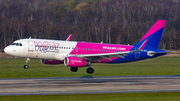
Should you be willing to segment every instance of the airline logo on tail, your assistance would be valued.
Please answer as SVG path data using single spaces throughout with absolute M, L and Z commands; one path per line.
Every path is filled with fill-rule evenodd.
M 140 42 L 133 46 L 139 47 L 137 46 L 141 45 L 145 40 L 148 40 L 145 47 L 144 48 L 148 49 L 152 48 L 150 49 L 158 49 L 160 42 L 163 31 L 165 26 L 166 20 L 158 20 L 144 36 L 140 41 L 138 41 Z

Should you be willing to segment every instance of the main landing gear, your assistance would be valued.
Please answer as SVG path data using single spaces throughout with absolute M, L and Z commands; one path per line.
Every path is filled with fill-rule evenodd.
M 92 68 L 91 67 L 91 61 L 89 61 L 89 68 L 87 68 L 86 72 L 90 74 L 93 74 L 94 73 L 94 69 Z
M 24 69 L 28 69 L 29 65 L 28 67 L 28 63 L 30 59 L 31 58 L 27 58 L 25 59 L 26 61 L 26 65 L 24 65 Z
M 87 68 L 86 72 L 90 74 L 93 74 L 94 73 L 94 69 L 92 68 L 91 67 L 91 63 L 89 61 L 89 68 Z M 77 72 L 78 71 L 78 67 L 72 67 L 70 68 L 72 72 Z
M 93 74 L 94 73 L 94 69 L 90 67 L 88 68 L 87 68 L 86 72 L 90 74 Z M 78 71 L 78 67 L 72 67 L 70 68 L 72 72 L 77 72 Z
M 86 72 L 90 74 L 93 74 L 94 73 L 94 69 L 90 67 L 88 68 L 87 68 Z
M 78 70 L 78 68 L 76 67 L 71 67 L 71 71 L 73 72 L 77 72 Z

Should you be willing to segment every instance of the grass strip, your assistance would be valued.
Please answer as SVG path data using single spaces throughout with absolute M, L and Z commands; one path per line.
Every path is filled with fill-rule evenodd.
M 36 59 L 31 59 L 29 63 L 29 69 L 24 69 L 23 66 L 25 64 L 25 60 L 23 59 L 4 59 L 0 60 L 0 78 L 26 78 L 33 77 L 31 78 L 38 77 L 73 77 L 100 76 L 132 76 L 151 75 L 179 75 L 180 73 L 180 67 L 179 69 L 180 63 L 180 57 L 161 57 L 157 58 L 150 59 L 134 62 L 118 64 L 104 64 L 100 63 L 96 64 L 92 64 L 92 68 L 96 71 L 92 74 L 87 74 L 85 70 L 89 67 L 78 68 L 80 69 L 76 72 L 71 72 L 69 67 L 64 66 L 64 64 L 56 65 L 46 65 L 41 63 L 40 60 Z
M 39 95 L 21 96 L 2 96 L 0 97 L 1 101 L 179 101 L 180 97 L 180 92 L 160 92 L 158 93 L 126 93 L 108 94 L 84 94 L 66 95 Z

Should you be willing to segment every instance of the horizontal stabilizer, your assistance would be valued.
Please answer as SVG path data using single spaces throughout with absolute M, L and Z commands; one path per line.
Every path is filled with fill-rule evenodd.
M 160 52 L 150 51 L 146 53 L 150 56 L 158 55 L 162 55 L 163 54 L 164 55 L 168 53 L 166 51 Z

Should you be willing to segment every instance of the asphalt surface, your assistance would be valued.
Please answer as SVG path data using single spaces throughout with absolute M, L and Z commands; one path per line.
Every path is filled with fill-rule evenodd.
M 88 94 L 109 93 L 128 93 L 149 92 L 167 92 L 180 91 L 180 77 L 179 75 L 176 75 L 172 76 L 128 76 L 108 77 L 75 77 L 69 78 L 71 77 L 59 78 L 24 78 L 16 79 L 18 78 L 6 79 L 0 79 L 0 96 L 22 95 L 32 95 L 61 94 Z

